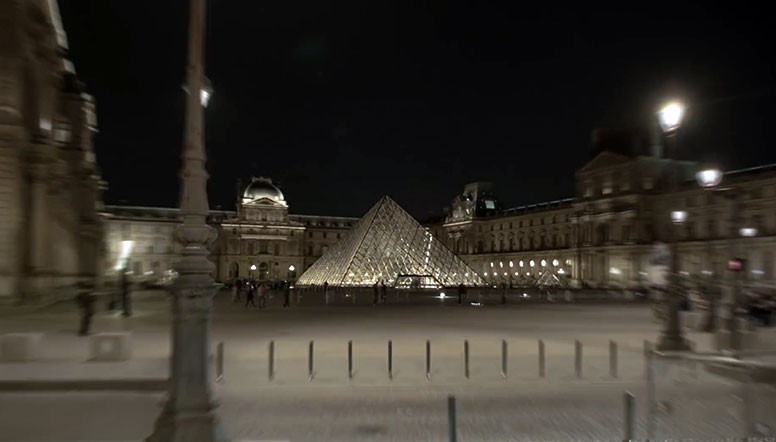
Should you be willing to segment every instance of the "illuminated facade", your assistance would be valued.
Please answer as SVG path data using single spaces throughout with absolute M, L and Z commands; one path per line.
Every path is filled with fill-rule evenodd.
M 68 44 L 60 19 L 56 0 L 0 2 L 0 302 L 8 300 L 26 302 L 52 295 L 82 279 L 93 279 L 100 274 L 103 234 L 98 211 L 101 199 L 102 184 L 92 148 L 92 138 L 96 128 L 94 101 L 77 77 L 72 63 L 65 58 Z
M 686 221 L 679 227 L 679 268 L 689 276 L 703 278 L 726 277 L 727 250 L 733 237 L 742 244 L 740 257 L 748 258 L 750 282 L 776 287 L 776 166 L 767 166 L 726 173 L 721 185 L 741 189 L 740 221 L 735 226 L 731 217 L 731 203 L 718 192 L 704 190 L 694 181 L 695 163 L 671 161 L 647 155 L 631 156 L 604 150 L 576 173 L 576 197 L 562 200 L 503 210 L 492 185 L 478 182 L 467 186 L 462 194 L 455 197 L 446 220 L 425 226 L 430 233 L 489 283 L 517 286 L 550 285 L 605 287 L 638 287 L 647 283 L 649 263 L 656 251 L 655 242 L 667 242 L 671 225 L 669 213 L 674 210 L 687 211 Z M 216 278 L 224 282 L 235 276 L 267 280 L 296 279 L 350 231 L 358 219 L 288 214 L 288 205 L 281 191 L 267 179 L 255 179 L 244 191 L 237 211 L 212 211 L 210 222 L 220 230 L 211 258 L 216 265 Z M 121 241 L 134 241 L 129 267 L 135 278 L 160 278 L 178 256 L 172 236 L 178 221 L 177 209 L 107 206 L 105 216 L 108 249 L 106 267 L 110 272 L 121 252 Z M 394 267 L 369 267 L 359 257 L 354 274 L 379 273 L 423 273 Z M 673 167 L 685 178 L 678 192 L 666 192 L 666 178 Z M 741 227 L 757 228 L 754 237 L 737 238 Z M 337 277 L 328 275 L 313 282 L 334 284 Z M 462 273 L 455 270 L 442 273 Z
M 638 287 L 646 284 L 650 261 L 656 252 L 655 242 L 668 242 L 670 229 L 677 228 L 679 267 L 684 275 L 696 278 L 728 278 L 730 273 L 725 270 L 731 240 L 739 241 L 742 257 L 747 259 L 749 282 L 766 286 L 776 286 L 774 254 L 776 240 L 776 165 L 727 172 L 721 186 L 737 188 L 740 200 L 737 210 L 721 192 L 705 190 L 697 184 L 693 174 L 699 169 L 696 163 L 672 161 L 652 155 L 631 155 L 603 150 L 576 173 L 576 194 L 574 198 L 479 214 L 469 208 L 480 196 L 471 194 L 469 187 L 453 200 L 449 216 L 444 221 L 429 226 L 433 234 L 491 283 L 518 286 L 561 283 L 570 286 L 619 287 Z M 669 212 L 678 210 L 687 212 L 685 223 L 677 226 L 671 224 Z M 672 170 L 682 177 L 678 192 L 668 192 L 668 177 L 672 176 Z M 738 237 L 742 227 L 756 228 L 756 234 L 751 237 Z M 734 225 L 733 210 L 741 219 Z
M 279 188 L 266 178 L 253 178 L 243 191 L 236 211 L 212 210 L 208 222 L 218 230 L 218 237 L 213 246 L 210 258 L 216 266 L 214 277 L 219 281 L 228 281 L 235 278 L 249 278 L 264 281 L 294 280 L 340 239 L 356 222 L 357 218 L 301 215 L 289 214 L 287 201 Z M 107 249 L 105 266 L 109 277 L 116 279 L 121 266 L 120 261 L 125 241 L 131 241 L 132 247 L 127 262 L 127 267 L 135 281 L 154 281 L 165 277 L 178 257 L 179 249 L 172 237 L 179 222 L 179 210 L 175 208 L 163 208 L 120 206 L 106 206 L 104 213 Z
M 345 238 L 340 241 L 326 254 L 304 273 L 298 281 L 298 285 L 321 285 L 325 283 L 336 286 L 367 286 L 381 281 L 390 286 L 423 287 L 455 286 L 462 284 L 469 286 L 486 284 L 484 280 L 442 243 L 434 238 L 432 234 L 386 195 L 368 211 Z

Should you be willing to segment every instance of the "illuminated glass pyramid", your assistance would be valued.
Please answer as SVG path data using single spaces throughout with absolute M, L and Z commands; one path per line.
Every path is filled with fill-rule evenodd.
M 405 287 L 433 287 L 465 285 L 470 286 L 487 284 L 481 277 L 442 243 L 436 239 L 420 224 L 391 199 L 386 196 L 370 209 L 345 237 L 320 258 L 297 280 L 297 285 L 321 285 L 325 282 L 334 286 L 366 286 L 381 281 L 390 286 Z

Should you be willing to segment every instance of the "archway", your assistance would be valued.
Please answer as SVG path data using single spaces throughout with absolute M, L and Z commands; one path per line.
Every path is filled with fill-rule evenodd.
M 267 262 L 263 262 L 259 264 L 258 269 L 258 278 L 260 281 L 264 281 L 268 279 L 269 270 Z

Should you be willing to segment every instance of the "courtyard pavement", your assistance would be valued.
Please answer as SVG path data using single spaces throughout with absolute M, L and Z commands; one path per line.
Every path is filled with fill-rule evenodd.
M 448 301 L 431 304 L 354 305 L 341 298 L 331 305 L 280 307 L 277 296 L 270 308 L 259 310 L 235 305 L 222 294 L 217 297 L 213 326 L 214 343 L 225 343 L 224 380 L 216 385 L 220 414 L 231 437 L 246 440 L 340 441 L 373 440 L 384 441 L 447 440 L 446 396 L 454 393 L 458 399 L 460 440 L 603 440 L 623 437 L 622 394 L 627 389 L 637 395 L 638 437 L 646 436 L 643 340 L 656 340 L 660 327 L 645 304 L 527 304 L 460 306 Z M 169 300 L 159 292 L 139 295 L 131 319 L 102 311 L 95 318 L 94 331 L 132 331 L 133 359 L 125 362 L 104 363 L 88 362 L 88 339 L 75 336 L 78 319 L 74 303 L 60 303 L 40 310 L 1 317 L 0 333 L 27 331 L 45 333 L 41 360 L 27 363 L 0 363 L 0 385 L 43 380 L 71 380 L 76 391 L 0 391 L 0 440 L 140 440 L 149 433 L 163 395 L 154 391 L 93 391 L 76 387 L 97 380 L 164 380 L 167 376 L 170 325 Z M 727 437 L 739 434 L 741 402 L 735 399 L 739 387 L 701 371 L 696 377 L 677 371 L 664 373 L 657 393 L 672 396 L 673 409 L 659 423 L 675 437 Z M 609 376 L 609 340 L 618 343 L 617 378 Z M 574 376 L 574 340 L 582 342 L 582 377 Z M 698 350 L 711 350 L 710 335 L 689 333 Z M 538 339 L 545 344 L 546 377 L 538 377 Z M 268 379 L 268 342 L 275 344 L 275 378 Z M 501 340 L 508 343 L 508 376 L 501 377 Z M 425 340 L 431 341 L 432 361 L 430 381 L 425 375 Z M 314 340 L 314 379 L 308 380 L 308 341 Z M 387 340 L 393 342 L 393 379 L 387 378 Z M 347 376 L 347 340 L 353 340 L 353 379 Z M 463 340 L 469 340 L 470 378 L 464 377 Z M 684 414 L 686 423 L 680 428 L 670 419 Z

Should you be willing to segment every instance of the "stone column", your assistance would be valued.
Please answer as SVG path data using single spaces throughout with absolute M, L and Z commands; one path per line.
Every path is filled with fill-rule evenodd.
M 208 248 L 215 239 L 217 231 L 205 222 L 209 213 L 206 187 L 207 177 L 203 130 L 203 107 L 200 100 L 200 92 L 204 85 L 203 52 L 205 0 L 191 0 L 189 31 L 189 61 L 187 69 L 187 88 L 186 127 L 181 178 L 181 211 L 182 223 L 176 232 L 176 239 L 182 246 L 180 260 L 174 266 L 179 275 L 174 284 L 171 371 L 171 383 L 164 409 L 155 424 L 154 432 L 147 438 L 147 442 L 228 442 L 215 411 L 216 405 L 212 391 L 213 373 L 210 365 L 211 339 L 211 315 L 213 298 L 218 288 L 211 276 L 214 265 L 208 259 Z
M 47 250 L 49 229 L 48 206 L 48 165 L 45 154 L 48 147 L 44 144 L 32 144 L 29 149 L 34 153 L 29 159 L 28 172 L 29 193 L 26 234 L 27 244 L 27 254 L 24 290 L 24 298 L 28 301 L 40 297 L 47 288 L 47 278 L 49 270 L 49 259 L 50 255 Z

